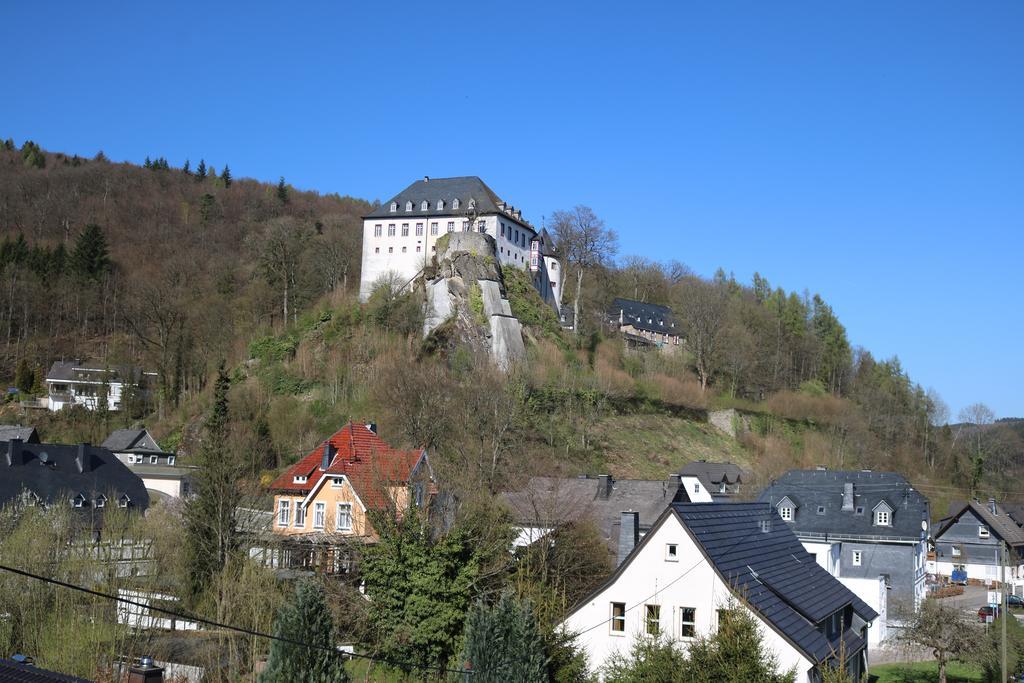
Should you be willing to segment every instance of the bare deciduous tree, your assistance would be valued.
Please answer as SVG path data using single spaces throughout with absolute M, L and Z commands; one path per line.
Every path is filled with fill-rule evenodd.
M 281 288 L 283 318 L 286 324 L 289 317 L 289 298 L 294 289 L 301 262 L 311 235 L 310 230 L 293 217 L 282 217 L 271 221 L 264 233 L 253 237 L 249 242 L 270 285 Z
M 724 286 L 692 278 L 673 292 L 673 307 L 684 323 L 684 332 L 689 350 L 693 356 L 693 361 L 702 389 L 706 390 L 720 362 L 723 346 L 728 304 L 727 292 Z
M 605 226 L 604 221 L 597 217 L 591 208 L 584 206 L 577 206 L 568 211 L 556 211 L 552 216 L 552 227 L 558 247 L 569 268 L 575 270 L 576 288 L 573 304 L 574 308 L 574 331 L 578 335 L 580 326 L 579 309 L 585 271 L 604 264 L 614 258 L 618 248 L 616 233 Z

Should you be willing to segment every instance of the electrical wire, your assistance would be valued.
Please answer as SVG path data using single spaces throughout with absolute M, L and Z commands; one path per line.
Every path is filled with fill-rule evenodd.
M 318 645 L 219 622 L 213 620 L 128 599 L 40 575 L 24 570 L 0 564 L 0 571 L 4 571 L 64 588 L 88 594 L 93 596 L 126 604 L 173 616 L 180 619 L 191 621 L 251 636 L 264 638 L 316 650 L 325 651 L 344 658 L 357 658 L 366 659 L 405 669 L 437 671 L 443 673 L 472 674 L 472 670 L 451 669 L 443 667 L 425 666 L 351 652 L 344 652 L 328 646 Z

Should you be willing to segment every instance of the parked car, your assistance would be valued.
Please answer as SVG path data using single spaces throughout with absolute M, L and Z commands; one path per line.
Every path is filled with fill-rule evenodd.
M 991 616 L 993 619 L 998 617 L 999 609 L 998 607 L 994 607 L 990 605 L 983 605 L 978 611 L 979 622 L 987 622 Z
M 1024 608 L 1024 597 L 1012 594 L 1007 596 L 1007 603 L 1010 608 Z

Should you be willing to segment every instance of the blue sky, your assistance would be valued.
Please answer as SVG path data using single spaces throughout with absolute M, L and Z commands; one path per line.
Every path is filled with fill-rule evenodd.
M 421 176 L 478 175 L 535 222 L 559 208 L 586 203 L 619 232 L 622 252 L 682 261 L 708 276 L 720 265 L 747 283 L 755 270 L 787 289 L 817 291 L 834 307 L 853 341 L 883 358 L 896 354 L 916 381 L 939 390 L 953 411 L 982 400 L 1002 416 L 1024 416 L 1020 271 L 1024 201 L 1024 3 L 1013 1 L 716 2 L 377 3 L 9 3 L 1 10 L 4 95 L 0 100 L 0 137 L 33 138 L 48 149 L 141 162 L 146 155 L 230 165 L 235 174 L 271 180 L 283 175 L 296 187 L 384 199 Z

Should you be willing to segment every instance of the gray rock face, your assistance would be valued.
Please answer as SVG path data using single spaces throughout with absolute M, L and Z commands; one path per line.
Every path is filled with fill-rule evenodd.
M 447 279 L 442 278 L 425 284 L 427 308 L 424 320 L 423 336 L 427 337 L 431 332 L 450 318 L 453 313 L 452 302 Z
M 526 350 L 523 340 L 521 323 L 514 316 L 492 315 L 490 319 L 491 337 L 491 352 L 493 360 L 501 370 L 507 371 L 513 363 L 525 357 Z

